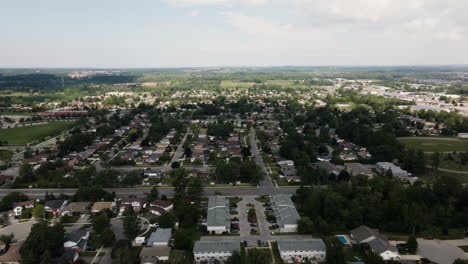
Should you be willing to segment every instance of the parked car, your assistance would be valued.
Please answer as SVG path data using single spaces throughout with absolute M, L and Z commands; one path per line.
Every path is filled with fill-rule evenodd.
M 251 228 L 251 232 L 258 232 L 258 229 L 256 228 Z
M 250 226 L 253 227 L 257 227 L 257 224 L 253 223 L 251 223 Z

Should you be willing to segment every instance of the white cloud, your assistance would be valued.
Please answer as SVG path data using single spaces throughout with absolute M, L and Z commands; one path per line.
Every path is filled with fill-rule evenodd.
M 189 12 L 189 16 L 194 17 L 198 17 L 200 14 L 201 13 L 197 10 L 193 10 Z
M 163 0 L 164 2 L 175 5 L 180 6 L 197 6 L 218 5 L 228 5 L 226 6 L 238 5 L 257 6 L 266 4 L 270 1 L 268 0 Z

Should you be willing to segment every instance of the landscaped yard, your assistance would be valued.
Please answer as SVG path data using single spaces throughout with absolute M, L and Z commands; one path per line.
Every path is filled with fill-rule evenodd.
M 455 137 L 403 137 L 397 139 L 409 149 L 421 150 L 425 152 L 437 152 L 460 151 L 466 151 L 468 148 L 468 139 L 462 139 Z
M 56 122 L 58 123 L 52 123 L 41 125 L 22 127 L 15 128 L 5 129 L 0 130 L 0 140 L 8 142 L 8 145 L 25 145 L 32 142 L 42 139 L 46 137 L 57 135 L 62 131 L 66 129 L 72 125 L 72 123 Z
M 10 159 L 13 155 L 13 152 L 8 150 L 0 150 L 0 161 L 6 160 Z

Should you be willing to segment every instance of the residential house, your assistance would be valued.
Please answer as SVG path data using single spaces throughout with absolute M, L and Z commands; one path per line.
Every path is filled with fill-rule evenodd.
M 219 263 L 223 263 L 231 257 L 234 251 L 240 252 L 240 245 L 239 241 L 233 240 L 232 241 L 224 240 L 213 241 L 207 240 L 200 240 L 195 242 L 193 250 L 195 263 L 213 263 L 217 262 Z
M 277 241 L 278 248 L 280 255 L 284 262 L 289 263 L 304 263 L 308 261 L 317 262 L 326 262 L 326 246 L 322 239 L 281 239 Z
M 61 212 L 62 209 L 67 205 L 67 201 L 65 200 L 50 200 L 45 203 L 44 207 L 47 212 L 50 212 L 56 215 Z
M 109 210 L 114 211 L 116 206 L 115 202 L 95 202 L 92 207 L 91 212 L 93 213 L 97 213 L 101 212 L 105 210 Z
M 5 175 L 1 174 L 0 177 L 0 185 L 3 185 L 12 181 L 13 180 L 13 176 L 7 175 Z
M 69 204 L 61 211 L 61 214 L 62 216 L 67 215 L 71 216 L 74 215 L 79 215 L 87 213 L 90 203 L 88 202 L 73 202 Z
M 350 176 L 363 175 L 368 176 L 366 177 L 372 178 L 373 176 L 373 174 L 371 170 L 370 170 L 362 164 L 360 163 L 346 163 L 344 164 L 346 172 L 348 172 Z
M 168 261 L 171 249 L 170 247 L 166 246 L 159 246 L 155 247 L 143 247 L 141 251 L 139 256 L 140 258 L 140 264 L 157 264 L 159 263 Z
M 120 204 L 120 213 L 123 213 L 126 209 L 130 207 L 132 208 L 134 212 L 138 212 L 142 209 L 144 204 L 144 200 L 142 198 L 130 197 L 128 198 L 122 198 L 119 200 Z
M 341 168 L 334 164 L 330 162 L 326 161 L 319 161 L 319 162 L 311 164 L 312 167 L 325 170 L 325 171 L 330 177 L 337 178 L 341 172 L 342 170 Z
M 172 210 L 173 208 L 173 203 L 172 203 L 168 201 L 160 200 L 156 200 L 149 203 L 150 206 L 149 209 L 151 213 L 158 216 L 162 214 Z
M 373 229 L 368 227 L 364 225 L 362 225 L 350 231 L 351 238 L 355 240 L 359 244 L 363 243 L 367 243 L 370 247 L 373 252 L 380 255 L 384 260 L 397 260 L 401 258 L 398 252 L 397 248 L 389 243 L 387 237 L 381 234 L 377 229 Z
M 18 244 L 11 245 L 7 252 L 0 256 L 0 263 L 5 264 L 20 264 L 21 259 L 20 250 L 24 242 L 25 241 L 21 242 L 16 243 Z
M 149 247 L 156 246 L 168 246 L 170 240 L 172 236 L 172 228 L 158 228 L 155 232 L 151 233 L 151 234 L 147 241 L 146 246 L 151 246 Z
M 64 244 L 64 248 L 69 248 L 81 251 L 85 251 L 88 241 L 90 232 L 88 230 L 78 229 L 71 233 L 66 236 Z
M 377 164 L 376 162 L 376 167 L 383 173 L 391 172 L 392 176 L 400 178 L 405 178 L 408 176 L 408 172 L 393 164 L 394 163 L 386 162 L 378 162 Z
M 13 211 L 15 216 L 19 216 L 22 214 L 22 210 L 25 209 L 30 209 L 34 208 L 35 204 L 36 203 L 32 200 L 28 201 L 26 201 L 15 203 L 13 206 Z

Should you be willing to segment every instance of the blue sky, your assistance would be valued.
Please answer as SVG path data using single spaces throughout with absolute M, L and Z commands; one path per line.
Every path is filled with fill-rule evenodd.
M 468 25 L 468 6 L 465 0 L 238 0 L 84 0 L 77 1 L 51 0 L 19 0 L 15 1 L 2 1 L 0 11 L 0 67 L 178 67 L 201 66 L 264 66 L 287 65 L 369 65 L 468 64 L 466 29 Z

